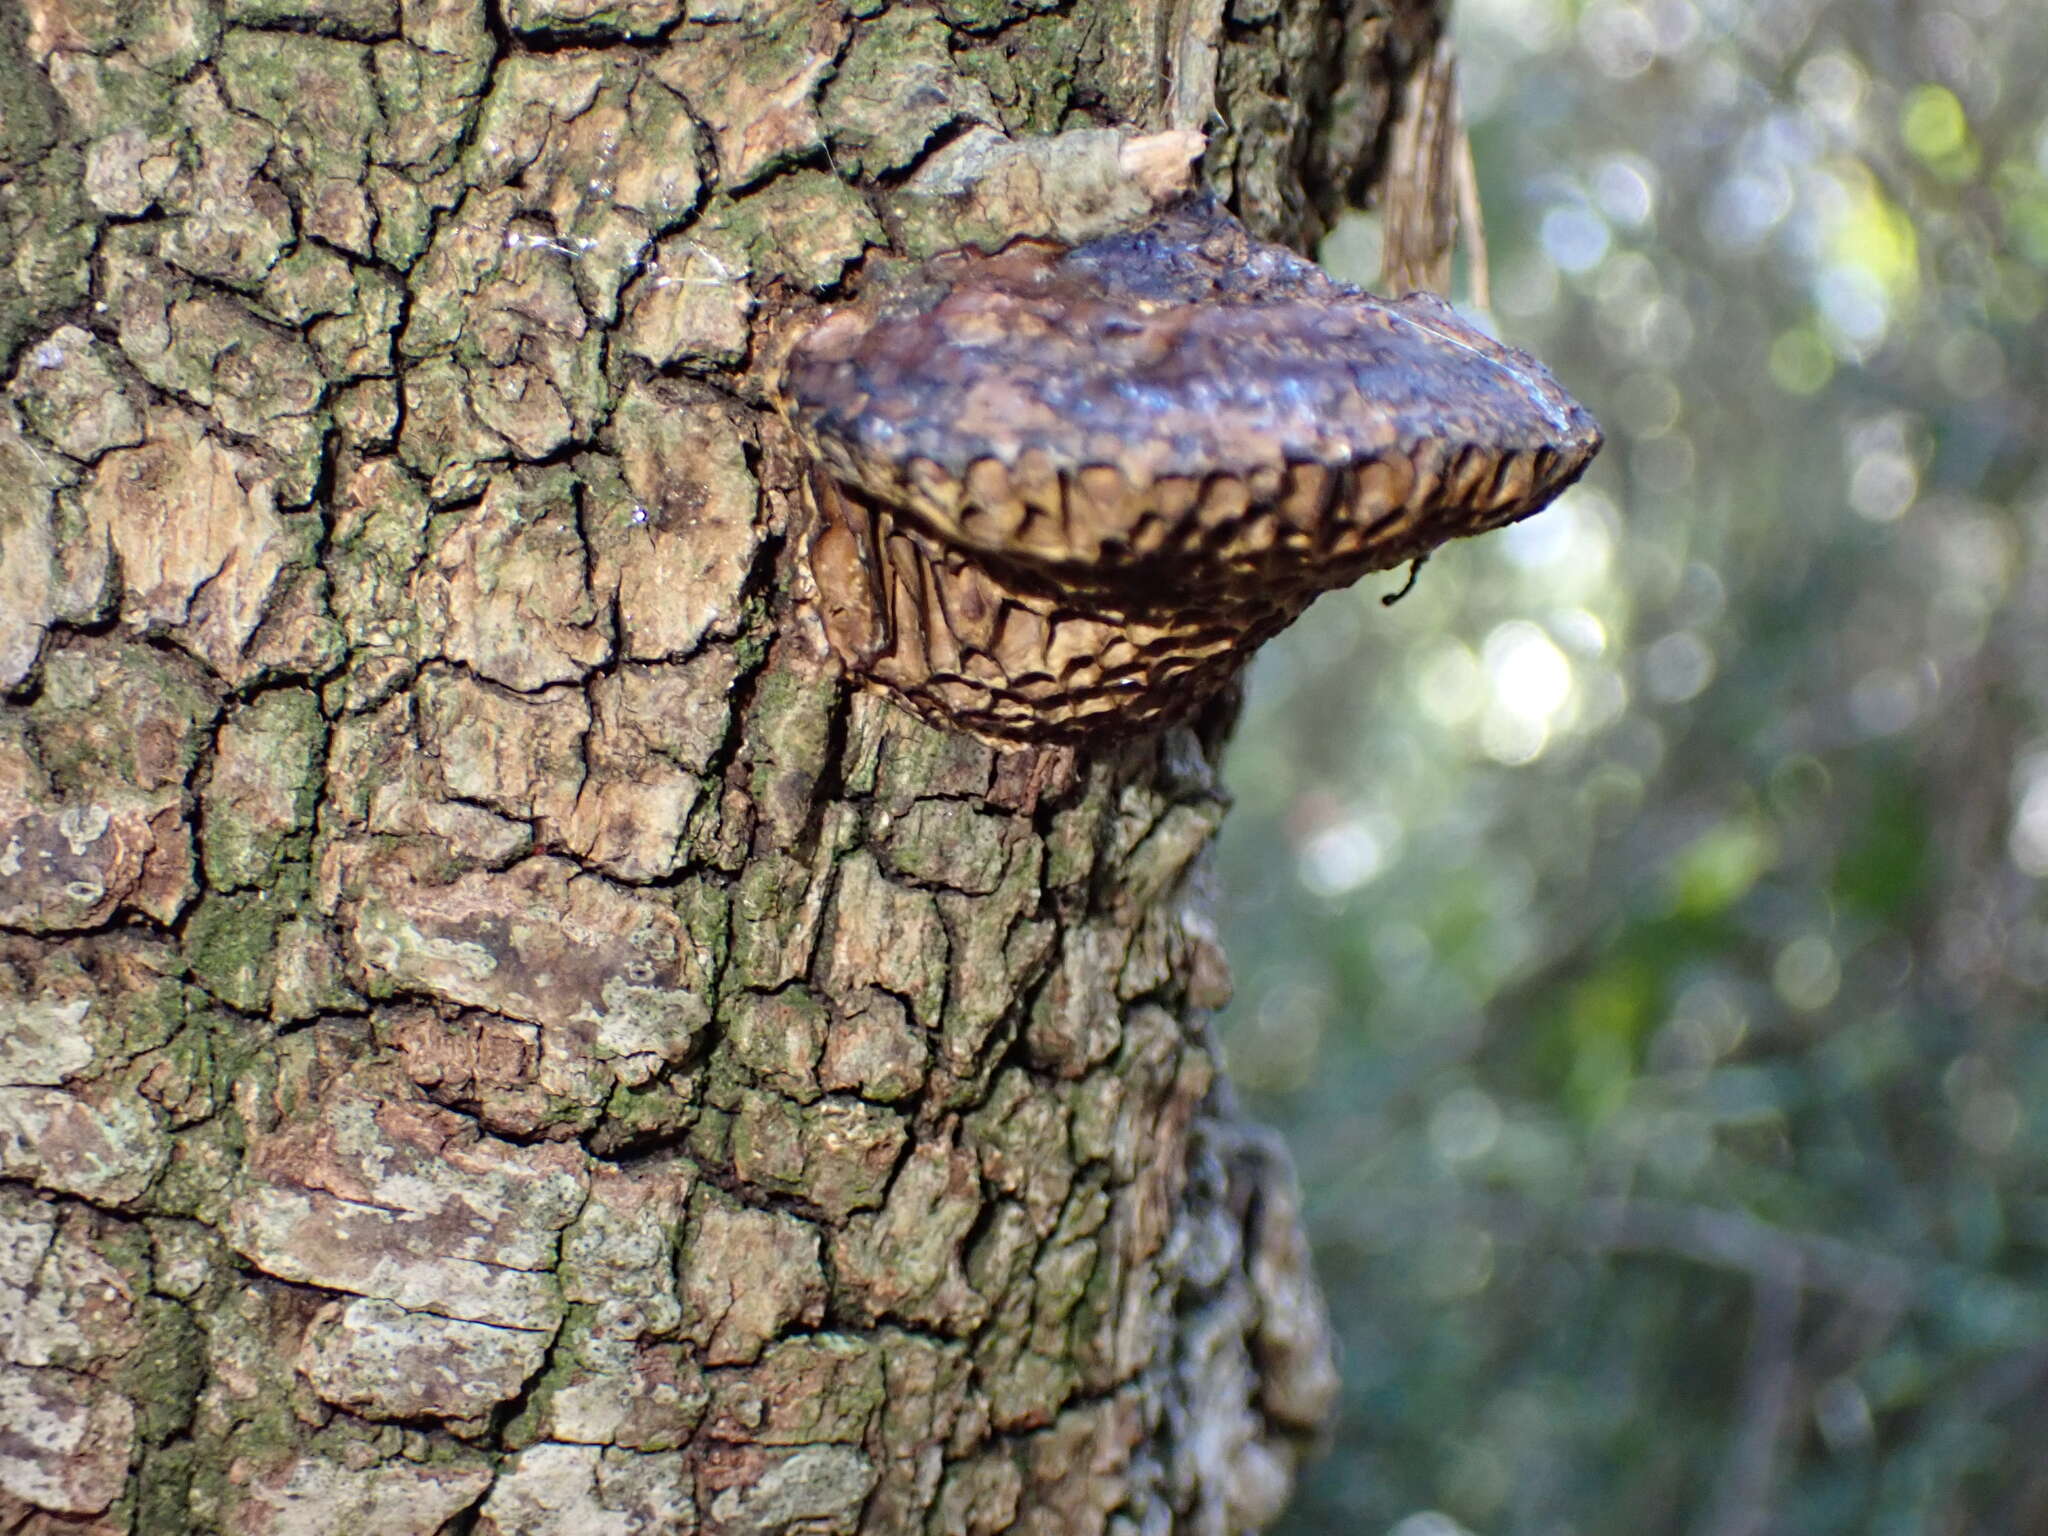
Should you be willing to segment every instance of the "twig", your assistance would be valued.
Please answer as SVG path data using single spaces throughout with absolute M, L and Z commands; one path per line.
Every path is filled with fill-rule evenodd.
M 1792 1419 L 1797 1384 L 1796 1349 L 1802 1290 L 1796 1260 L 1788 1274 L 1756 1277 L 1751 1331 L 1734 1427 L 1709 1514 L 1701 1523 L 1699 1536 L 1758 1536 L 1768 1527 L 1780 1448 Z

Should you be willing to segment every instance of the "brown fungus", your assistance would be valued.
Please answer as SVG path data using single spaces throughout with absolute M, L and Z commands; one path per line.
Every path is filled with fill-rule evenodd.
M 1539 511 L 1580 475 L 1602 442 L 1596 423 L 1535 360 L 1472 329 L 1433 295 L 1384 300 L 1338 282 L 1287 249 L 1256 240 L 1210 202 L 1190 202 L 1138 230 L 1070 247 L 1034 240 L 940 256 L 822 321 L 793 348 L 782 382 L 782 407 L 812 458 L 811 564 L 827 636 L 848 667 L 929 718 L 993 739 L 1057 740 L 1145 730 L 1186 714 L 1319 593 Z

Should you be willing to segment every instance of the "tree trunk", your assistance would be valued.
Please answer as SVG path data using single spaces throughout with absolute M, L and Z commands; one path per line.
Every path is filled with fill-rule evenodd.
M 1228 983 L 1196 904 L 1200 855 L 1221 811 L 1214 725 L 1098 750 L 999 752 L 846 688 L 803 604 L 798 472 L 768 393 L 789 328 L 869 253 L 1105 229 L 1147 206 L 1146 134 L 1211 130 L 1201 174 L 1260 232 L 1302 242 L 1373 183 L 1392 81 L 1433 42 L 1430 0 L 1196 0 L 751 0 L 225 0 L 26 0 L 0 17 L 0 348 L 10 380 L 0 432 L 0 1527 L 27 1532 L 1236 1532 L 1272 1518 L 1334 1380 L 1283 1160 L 1230 1110 L 1201 1021 Z

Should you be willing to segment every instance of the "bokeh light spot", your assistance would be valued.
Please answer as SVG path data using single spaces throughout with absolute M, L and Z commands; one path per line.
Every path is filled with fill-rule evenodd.
M 1837 1377 L 1823 1384 L 1815 1394 L 1813 1411 L 1816 1426 L 1831 1450 L 1838 1454 L 1861 1449 L 1869 1444 L 1874 1436 L 1874 1420 L 1868 1398 L 1860 1386 L 1850 1377 Z
M 1803 1012 L 1815 1012 L 1828 1006 L 1837 995 L 1841 982 L 1840 964 L 1833 946 L 1825 936 L 1809 934 L 1795 939 L 1780 950 L 1772 967 L 1773 987 L 1788 1006 Z
M 1921 679 L 1916 673 L 1895 667 L 1880 667 L 1863 674 L 1852 686 L 1849 702 L 1850 716 L 1862 734 L 1872 738 L 1896 735 L 1910 728 L 1920 717 L 1923 701 Z
M 1476 1294 L 1486 1288 L 1493 1277 L 1496 1255 L 1494 1239 L 1485 1229 L 1465 1223 L 1444 1223 L 1425 1237 L 1416 1258 L 1417 1282 L 1424 1294 L 1438 1300 L 1451 1300 Z
M 1698 634 L 1688 630 L 1679 630 L 1661 637 L 1647 648 L 1642 659 L 1644 687 L 1649 696 L 1660 703 L 1673 704 L 1685 702 L 1699 695 L 1712 680 L 1715 672 L 1715 660 L 1712 650 Z
M 1713 243 L 1733 255 L 1751 252 L 1794 209 L 1795 197 L 1791 177 L 1781 166 L 1763 166 L 1743 170 L 1721 181 L 1707 197 L 1703 229 Z
M 1616 79 L 1627 79 L 1642 74 L 1655 61 L 1657 38 L 1651 19 L 1641 7 L 1618 0 L 1595 0 L 1582 13 L 1579 27 L 1581 44 L 1600 71 Z
M 1397 854 L 1400 835 L 1398 824 L 1385 814 L 1355 815 L 1319 829 L 1306 840 L 1298 857 L 1298 873 L 1305 887 L 1318 896 L 1329 897 L 1343 896 L 1375 879 L 1387 869 Z
M 1849 478 L 1848 499 L 1854 511 L 1870 521 L 1881 523 L 1895 522 L 1911 507 L 1919 492 L 1919 474 L 1916 466 L 1905 453 L 1895 450 L 1880 450 L 1862 455 L 1854 464 Z
M 1438 1158 L 1447 1164 L 1460 1164 L 1474 1161 L 1489 1154 L 1499 1143 L 1504 1122 L 1502 1112 L 1493 1097 L 1477 1087 L 1465 1086 L 1446 1094 L 1430 1115 L 1428 1134 L 1432 1149 Z
M 1868 78 L 1859 61 L 1840 51 L 1828 51 L 1815 56 L 1802 65 L 1796 78 L 1796 87 L 1803 102 L 1816 114 L 1838 127 L 1846 127 L 1854 122 L 1868 93 Z
M 1728 820 L 1695 839 L 1673 860 L 1668 877 L 1674 909 L 1692 917 L 1709 917 L 1723 911 L 1745 896 L 1777 859 L 1777 844 L 1767 827 L 1752 818 Z
M 1771 344 L 1767 367 L 1774 383 L 1789 394 L 1808 396 L 1816 394 L 1828 384 L 1834 374 L 1835 360 L 1833 351 L 1815 330 L 1804 325 L 1782 332 Z
M 1597 213 L 1583 206 L 1568 205 L 1554 208 L 1544 215 L 1539 233 L 1544 251 L 1558 268 L 1568 273 L 1583 274 L 1597 267 L 1607 254 L 1611 243 L 1609 227 Z
M 1477 656 L 1461 642 L 1452 639 L 1431 649 L 1416 671 L 1415 692 L 1425 714 L 1443 728 L 1454 729 L 1467 725 L 1478 716 L 1487 699 L 1487 679 Z
M 1637 229 L 1648 223 L 1653 212 L 1656 182 L 1654 169 L 1647 162 L 1634 155 L 1612 155 L 1603 160 L 1595 170 L 1592 185 L 1593 193 L 1602 213 L 1609 219 L 1625 228 Z
M 1542 752 L 1573 694 L 1573 663 L 1543 629 L 1528 620 L 1510 620 L 1493 628 L 1482 646 L 1481 659 L 1493 696 L 1482 726 L 1482 747 L 1497 760 L 1511 765 L 1531 761 Z
M 1906 97 L 1900 112 L 1900 134 L 1908 149 L 1935 172 L 1948 179 L 1959 179 L 1976 173 L 1979 159 L 1962 103 L 1955 93 L 1942 85 L 1929 83 L 1914 88 Z
M 2048 758 L 2037 757 L 2031 760 L 2023 775 L 2023 787 L 2008 839 L 2008 852 L 2014 864 L 2023 872 L 2035 878 L 2048 878 Z
M 1405 1516 L 1390 1528 L 1387 1536 L 1475 1536 L 1469 1529 L 1448 1515 L 1434 1510 L 1425 1510 Z
M 1933 161 L 1952 154 L 1962 148 L 1968 137 L 1967 118 L 1961 103 L 1953 92 L 1938 84 L 1922 84 L 1909 93 L 1901 109 L 1901 133 L 1909 149 L 1924 160 Z

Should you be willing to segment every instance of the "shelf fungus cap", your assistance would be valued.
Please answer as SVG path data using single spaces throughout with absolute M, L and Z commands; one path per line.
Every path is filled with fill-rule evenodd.
M 813 460 L 812 564 L 829 637 L 852 669 L 932 717 L 993 738 L 1064 739 L 1149 727 L 1188 711 L 1319 592 L 1424 556 L 1449 539 L 1486 531 L 1537 512 L 1580 475 L 1602 442 L 1597 425 L 1536 360 L 1477 331 L 1429 294 L 1388 301 L 1340 283 L 1286 249 L 1256 240 L 1210 202 L 1184 204 L 1144 228 L 1070 248 L 1037 240 L 941 256 L 823 320 L 792 349 L 780 403 Z

